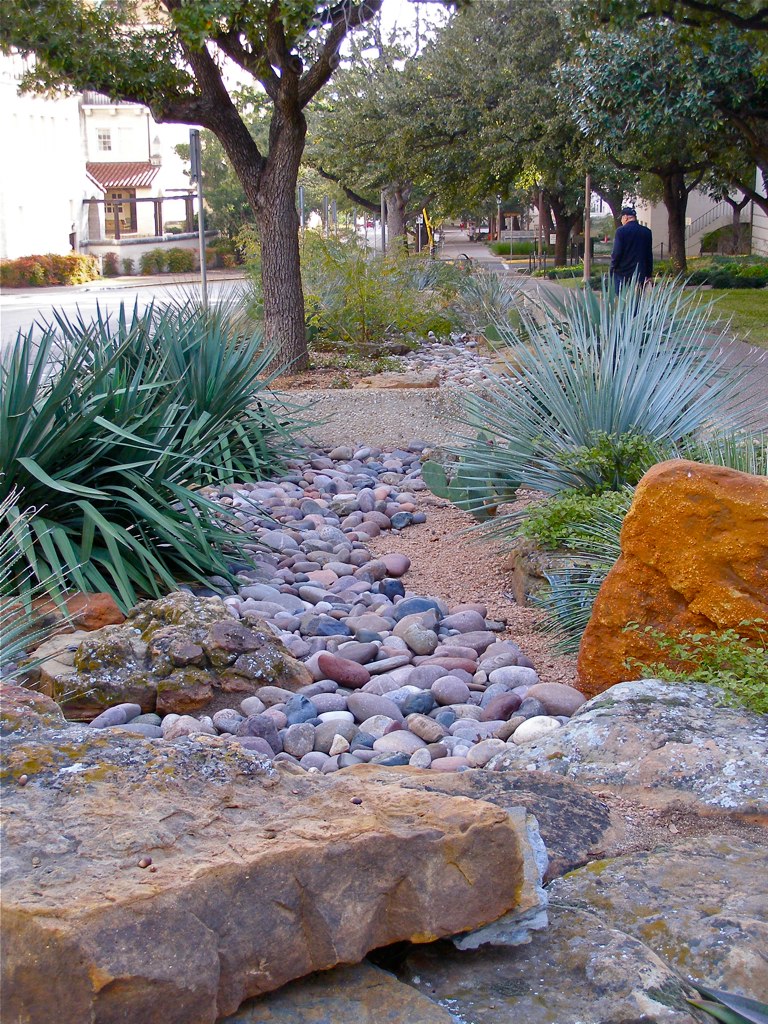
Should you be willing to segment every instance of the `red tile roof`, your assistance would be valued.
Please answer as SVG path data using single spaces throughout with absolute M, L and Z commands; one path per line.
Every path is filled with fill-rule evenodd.
M 159 171 L 159 167 L 149 162 L 88 162 L 86 166 L 87 172 L 101 185 L 106 188 L 148 188 Z

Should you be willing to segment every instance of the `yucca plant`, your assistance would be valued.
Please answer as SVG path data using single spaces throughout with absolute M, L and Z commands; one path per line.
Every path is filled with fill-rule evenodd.
M 496 325 L 503 343 L 497 349 L 508 365 L 507 372 L 491 376 L 484 392 L 463 394 L 466 432 L 450 450 L 462 458 L 467 472 L 482 482 L 493 469 L 534 489 L 552 494 L 568 489 L 593 491 L 603 486 L 590 465 L 586 473 L 578 455 L 595 444 L 596 437 L 624 445 L 632 434 L 644 438 L 649 446 L 673 446 L 708 429 L 725 429 L 750 416 L 758 418 L 759 403 L 745 386 L 748 366 L 729 366 L 720 344 L 726 332 L 713 336 L 707 307 L 696 303 L 680 285 L 670 281 L 641 294 L 625 289 L 617 298 L 606 285 L 600 297 L 589 291 L 568 294 L 563 300 L 540 308 L 535 315 L 521 308 L 522 330 L 503 324 Z M 501 516 L 494 523 L 503 535 L 514 530 L 514 521 Z M 477 431 L 483 431 L 484 444 L 476 444 Z
M 496 343 L 502 341 L 499 325 L 520 327 L 518 312 L 525 303 L 522 278 L 503 277 L 491 270 L 478 269 L 462 278 L 459 284 L 459 294 L 457 304 L 462 322 L 466 328 L 484 335 L 489 342 Z
M 15 535 L 28 524 L 37 510 L 22 505 L 20 495 L 12 488 L 0 501 L 0 678 L 8 682 L 29 669 L 27 664 L 23 669 L 16 664 L 17 659 L 50 635 L 52 629 L 47 626 L 41 627 L 34 613 L 33 600 L 45 596 L 53 581 L 61 588 L 66 584 L 66 580 L 46 581 L 46 585 L 35 584 L 25 589 L 30 573 L 29 567 L 22 568 L 22 577 L 18 576 L 18 549 Z M 67 620 L 66 606 L 61 603 L 59 610 Z M 20 600 L 20 593 L 26 590 L 25 600 Z
M 259 339 L 242 339 L 225 331 L 222 318 L 188 309 L 150 310 L 130 316 L 122 309 L 114 321 L 99 315 L 92 323 L 70 322 L 60 316 L 38 336 L 21 332 L 0 363 L 0 461 L 6 473 L 0 482 L 0 500 L 14 488 L 24 491 L 27 503 L 41 510 L 28 521 L 19 521 L 11 528 L 18 548 L 18 565 L 13 567 L 26 592 L 37 583 L 57 592 L 65 575 L 79 589 L 109 591 L 124 608 L 134 604 L 139 593 L 161 595 L 182 580 L 204 581 L 210 574 L 231 578 L 230 561 L 242 559 L 242 545 L 223 510 L 198 491 L 200 483 L 259 477 L 268 470 L 261 432 L 266 401 L 253 361 L 261 350 Z M 289 436 L 270 412 L 267 425 L 285 442 Z M 223 354 L 213 351 L 221 342 Z

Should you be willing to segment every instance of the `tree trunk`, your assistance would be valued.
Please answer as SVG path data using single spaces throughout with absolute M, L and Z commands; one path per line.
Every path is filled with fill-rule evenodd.
M 307 368 L 309 364 L 302 283 L 300 270 L 299 219 L 295 198 L 300 163 L 305 144 L 306 122 L 303 112 L 296 106 L 286 102 L 276 108 L 271 122 L 269 154 L 266 159 L 260 157 L 247 130 L 237 115 L 222 114 L 221 121 L 211 126 L 224 146 L 256 217 L 261 247 L 265 339 L 276 350 L 273 366 L 294 373 Z
M 670 258 L 674 269 L 681 274 L 687 270 L 685 229 L 685 221 L 689 191 L 686 186 L 684 173 L 676 172 L 662 176 L 663 194 L 663 199 L 668 215 L 668 238 Z
M 580 210 L 570 213 L 565 211 L 565 206 L 557 196 L 549 195 L 549 203 L 555 222 L 555 247 L 554 262 L 555 266 L 566 266 L 568 259 L 568 244 L 574 225 L 578 224 L 583 215 Z
M 386 212 L 388 233 L 387 246 L 389 252 L 407 251 L 406 218 L 407 205 L 411 192 L 411 186 L 393 185 L 385 189 Z

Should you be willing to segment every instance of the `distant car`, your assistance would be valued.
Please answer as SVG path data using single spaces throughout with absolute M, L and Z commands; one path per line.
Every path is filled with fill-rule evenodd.
M 365 225 L 366 228 L 373 228 L 374 224 L 373 220 L 368 219 L 370 220 L 366 220 Z

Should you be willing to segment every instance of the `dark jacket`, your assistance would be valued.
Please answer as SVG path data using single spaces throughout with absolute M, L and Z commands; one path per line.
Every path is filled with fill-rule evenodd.
M 653 265 L 652 242 L 652 232 L 633 219 L 617 229 L 615 236 L 611 259 L 611 276 L 627 282 L 637 272 L 639 284 L 652 277 Z

